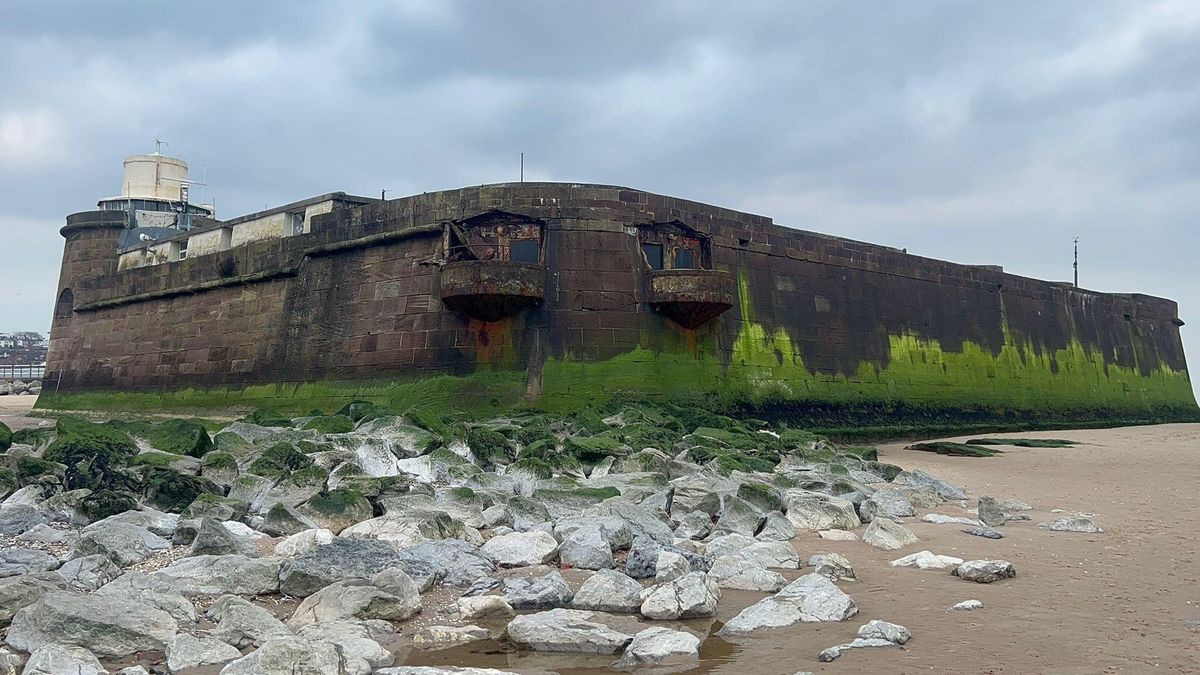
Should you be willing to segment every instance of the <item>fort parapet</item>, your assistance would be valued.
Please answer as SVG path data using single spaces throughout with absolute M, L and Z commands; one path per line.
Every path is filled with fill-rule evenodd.
M 551 183 L 519 183 L 471 187 L 378 202 L 336 193 L 234 221 L 197 218 L 189 231 L 130 244 L 122 212 L 94 211 L 68 216 L 42 408 L 190 408 L 266 407 L 302 412 L 364 398 L 402 407 L 411 403 L 498 408 L 530 406 L 567 410 L 616 396 L 683 399 L 816 427 L 929 425 L 1110 423 L 1196 419 L 1197 411 L 1183 352 L 1175 302 L 1139 294 L 1108 294 L 1007 274 L 997 267 L 962 265 L 910 255 L 901 250 L 777 226 L 769 218 L 621 187 Z

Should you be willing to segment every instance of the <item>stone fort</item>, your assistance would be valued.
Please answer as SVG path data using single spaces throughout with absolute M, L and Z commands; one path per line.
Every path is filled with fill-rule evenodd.
M 1111 423 L 1195 419 L 1199 415 L 1186 368 L 1175 302 L 1145 295 L 1104 293 L 1005 273 L 1000 267 L 953 264 L 891 248 L 775 225 L 770 218 L 617 186 L 562 183 L 504 183 L 380 200 L 336 192 L 225 221 L 187 198 L 186 163 L 157 154 L 129 157 L 123 194 L 68 217 L 41 407 L 62 408 L 210 409 L 264 407 L 287 411 L 329 410 L 350 400 L 447 405 L 463 409 L 536 407 L 566 410 L 619 397 L 678 399 L 819 428 L 852 426 Z

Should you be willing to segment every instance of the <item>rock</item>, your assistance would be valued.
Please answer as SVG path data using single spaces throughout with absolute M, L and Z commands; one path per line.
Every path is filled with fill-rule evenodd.
M 183 558 L 154 573 L 154 577 L 167 581 L 179 592 L 185 595 L 219 595 L 229 593 L 245 595 L 262 595 L 280 592 L 281 560 L 269 558 L 257 559 L 236 555 L 200 556 Z
M 179 629 L 176 620 L 161 610 L 123 597 L 87 595 L 63 591 L 49 591 L 41 596 L 35 603 L 16 612 L 6 638 L 6 644 L 29 653 L 46 644 L 75 644 L 101 656 L 122 657 L 141 651 L 163 650 Z
M 991 527 L 1003 526 L 1006 521 L 1006 517 L 1002 508 L 993 497 L 985 495 L 981 495 L 978 501 L 978 513 L 980 521 L 985 525 Z
M 879 620 L 872 620 L 858 629 L 858 637 L 864 639 L 882 639 L 900 645 L 907 643 L 912 636 L 910 631 L 901 625 Z
M 62 675 L 68 673 L 72 675 L 109 675 L 107 671 L 92 652 L 84 648 L 68 644 L 45 644 L 34 650 L 24 668 L 21 675 Z M 16 673 L 15 668 L 7 672 Z
M 487 668 L 482 668 L 447 666 L 432 667 L 428 666 L 402 666 L 375 670 L 374 675 L 516 675 L 511 671 L 504 671 Z
M 962 559 L 950 556 L 937 555 L 927 550 L 917 552 L 892 561 L 890 565 L 894 567 L 914 567 L 922 569 L 931 569 L 942 570 L 954 568 L 963 563 Z
M 553 536 L 543 531 L 530 531 L 526 532 L 517 532 L 491 538 L 480 548 L 480 552 L 501 567 L 521 567 L 548 563 L 557 558 L 558 543 Z
M 871 546 L 884 550 L 897 550 L 911 544 L 918 543 L 919 539 L 907 528 L 887 518 L 880 517 L 873 520 L 863 535 L 863 541 Z
M 317 524 L 294 508 L 283 504 L 274 504 L 265 512 L 264 521 L 260 527 L 262 531 L 272 536 L 287 536 L 312 529 L 320 529 Z M 256 476 L 242 476 L 239 481 L 246 479 L 260 479 Z M 269 489 L 271 481 L 267 481 L 265 486 Z
M 22 548 L 6 548 L 0 550 L 0 578 L 54 570 L 60 566 L 57 558 L 41 550 Z
M 616 668 L 632 669 L 642 665 L 660 663 L 677 657 L 698 658 L 700 639 L 690 633 L 668 629 L 663 627 L 651 627 L 634 634 L 632 642 L 626 647 L 623 657 L 615 663 Z
M 902 472 L 895 477 L 892 482 L 897 485 L 902 485 L 920 488 L 930 488 L 942 498 L 951 501 L 958 501 L 967 499 L 967 492 L 961 488 L 939 479 L 919 469 L 909 469 Z
M 0 647 L 0 675 L 17 675 L 18 669 L 22 666 L 24 659 L 20 656 Z M 43 671 L 33 675 L 53 675 L 53 671 Z
M 421 523 L 405 518 L 394 516 L 385 515 L 376 518 L 372 518 L 347 527 L 341 531 L 341 538 L 377 540 L 389 544 L 393 549 L 398 550 L 427 541 L 431 538 L 425 534 L 428 529 Z
M 877 490 L 860 504 L 858 509 L 863 522 L 871 522 L 876 516 L 882 516 L 895 520 L 916 515 L 915 509 L 907 496 L 900 490 L 889 488 L 882 488 Z
M 354 490 L 335 489 L 334 490 L 321 492 L 311 497 L 305 502 L 296 507 L 297 511 L 321 528 L 327 529 L 336 534 L 356 523 L 372 518 L 373 510 L 371 503 L 363 496 Z
M 1016 573 L 1014 566 L 1009 561 L 999 560 L 975 560 L 965 562 L 952 570 L 950 573 L 965 580 L 981 583 L 991 583 L 1003 579 L 1015 577 Z
M 88 528 L 111 523 L 124 523 L 147 529 L 156 535 L 168 540 L 173 534 L 181 519 L 178 514 L 164 512 L 148 507 L 144 507 L 138 510 L 130 510 L 114 515 L 92 524 Z
M 981 525 L 978 520 L 962 517 L 957 517 L 933 513 L 929 513 L 921 518 L 922 522 L 937 524 L 962 524 L 974 526 Z
M 565 607 L 573 600 L 574 593 L 558 571 L 554 570 L 547 574 L 539 577 L 505 577 L 501 582 L 504 599 L 515 609 L 521 610 L 532 609 L 551 609 Z
M 95 592 L 98 597 L 112 597 L 117 596 L 130 599 L 136 602 L 154 607 L 172 616 L 177 622 L 189 624 L 196 622 L 196 611 L 192 603 L 174 589 L 173 585 L 165 580 L 133 571 L 129 571 L 101 587 Z
M 672 543 L 674 538 L 670 527 L 648 510 L 621 498 L 611 498 L 595 506 L 588 508 L 582 513 L 582 517 L 601 517 L 610 516 L 619 518 L 626 521 L 634 538 L 640 535 L 646 536 L 663 545 L 668 545 Z
M 626 575 L 614 570 L 600 570 L 585 581 L 571 601 L 571 607 L 576 609 L 620 613 L 637 613 L 642 605 L 641 595 L 644 589 L 642 585 Z
M 385 542 L 368 539 L 350 539 L 338 537 L 329 544 L 317 548 L 297 558 L 284 561 L 279 570 L 279 592 L 298 597 L 306 597 L 336 581 L 347 579 L 367 579 L 390 567 L 399 567 L 412 576 L 422 568 L 429 569 L 427 564 L 403 556 Z
M 786 580 L 782 575 L 768 570 L 757 563 L 737 554 L 729 554 L 717 558 L 707 576 L 716 583 L 719 588 L 724 589 L 754 591 L 775 593 L 786 585 Z
M 818 535 L 823 539 L 834 541 L 856 541 L 859 539 L 858 535 L 853 532 L 837 529 L 831 530 L 822 530 L 818 531 Z
M 55 572 L 43 572 L 38 574 L 22 575 L 0 579 L 0 624 L 7 624 L 18 610 L 34 603 L 45 593 L 54 590 L 64 590 L 68 587 L 66 582 Z
M 655 582 L 659 583 L 663 583 L 675 580 L 683 576 L 691 571 L 690 566 L 686 558 L 682 554 L 667 550 L 663 550 L 659 552 L 656 564 Z
M 12 505 L 6 505 L 0 508 L 0 535 L 15 536 L 23 533 L 36 526 L 47 522 L 47 517 L 42 511 L 33 505 L 23 504 L 16 504 Z
M 796 531 L 790 520 L 781 511 L 773 511 L 766 514 L 762 528 L 754 537 L 761 541 L 790 541 L 796 537 Z
M 188 556 L 212 555 L 216 556 L 233 554 L 249 557 L 260 557 L 260 551 L 251 541 L 239 538 L 232 534 L 229 530 L 213 519 L 205 517 L 201 519 L 194 539 L 189 550 Z
M 153 675 L 142 666 L 138 665 L 124 668 L 118 671 L 116 675 Z
M 837 553 L 827 553 L 811 556 L 808 562 L 809 566 L 815 567 L 814 572 L 834 581 L 844 580 L 851 581 L 857 580 L 856 574 L 849 560 Z
M 962 530 L 962 532 L 969 535 L 982 537 L 992 539 L 999 539 L 1003 538 L 1003 534 L 989 527 L 976 527 Z
M 270 639 L 257 650 L 228 664 L 220 671 L 220 675 L 262 675 L 268 673 L 286 673 L 290 675 L 328 675 L 344 673 L 344 663 L 339 648 L 331 643 L 308 640 L 292 636 Z
M 206 613 L 207 617 L 217 622 L 217 627 L 211 631 L 211 635 L 222 642 L 241 649 L 251 646 L 260 646 L 269 639 L 291 635 L 291 631 L 269 611 L 242 598 L 234 595 L 226 595 L 220 597 Z
M 45 524 L 36 525 L 17 537 L 17 542 L 39 544 L 63 544 L 72 543 L 78 536 L 75 532 L 67 530 L 56 529 Z
M 466 588 L 479 579 L 496 572 L 496 565 L 481 554 L 478 547 L 465 541 L 454 539 L 443 540 L 427 542 L 401 549 L 400 554 L 402 559 L 413 561 L 404 568 L 423 591 L 428 588 L 415 567 L 419 565 L 426 569 L 436 571 L 437 577 L 446 583 L 459 588 Z
M 478 626 L 470 625 L 462 627 L 442 626 L 429 626 L 416 633 L 412 638 L 414 646 L 424 649 L 434 649 L 458 645 L 480 640 L 490 639 L 491 635 L 488 630 Z
M 670 582 L 656 585 L 643 591 L 640 611 L 642 615 L 652 619 L 684 619 L 713 616 L 721 596 L 720 588 L 702 572 L 692 572 Z
M 952 606 L 952 610 L 961 610 L 968 611 L 983 608 L 983 603 L 976 599 L 970 599 L 968 600 L 962 601 Z
M 622 651 L 633 641 L 633 636 L 616 631 L 602 624 L 591 620 L 595 615 L 589 611 L 566 609 L 553 609 L 548 611 L 515 617 L 505 628 L 509 639 L 518 646 L 539 651 L 603 654 L 614 654 Z
M 766 568 L 791 569 L 798 569 L 800 565 L 799 555 L 790 542 L 782 541 L 763 541 L 753 543 L 740 550 L 738 554 Z
M 1032 510 L 1033 507 L 1026 503 L 1019 500 L 1010 498 L 1003 501 L 1000 505 L 1003 510 L 1007 513 L 1026 511 Z
M 813 491 L 792 488 L 785 493 L 785 512 L 788 519 L 796 529 L 813 531 L 817 530 L 838 529 L 850 530 L 859 526 L 861 522 L 853 503 L 848 500 Z
M 886 647 L 893 647 L 898 646 L 894 643 L 883 639 L 870 639 L 858 638 L 849 643 L 839 644 L 821 651 L 817 659 L 822 662 L 830 662 L 838 658 L 848 650 L 863 648 Z
M 168 669 L 173 672 L 206 665 L 219 665 L 239 658 L 241 654 L 238 649 L 215 638 L 203 637 L 198 637 L 186 634 L 178 634 L 168 643 L 165 654 Z
M 553 520 L 548 510 L 542 503 L 526 497 L 517 496 L 510 499 L 506 506 L 511 520 L 511 526 L 517 531 L 527 531 L 542 523 L 549 522 Z
M 421 611 L 422 605 L 417 586 L 403 571 L 393 567 L 394 575 L 389 581 L 388 589 L 379 588 L 363 580 L 351 580 L 336 582 L 305 598 L 294 611 L 287 625 L 294 630 L 306 625 L 326 621 L 335 621 L 351 619 L 378 619 L 390 621 L 404 621 Z
M 599 532 L 578 530 L 563 540 L 559 547 L 559 559 L 564 567 L 593 570 L 608 569 L 613 568 L 614 562 L 611 545 L 604 540 Z
M 472 621 L 506 619 L 514 615 L 514 610 L 503 597 L 491 595 L 462 597 L 457 600 L 457 606 L 459 619 L 468 622 Z M 580 593 L 575 595 L 576 601 L 583 592 L 582 587 Z
M 747 500 L 734 496 L 728 496 L 723 501 L 721 515 L 713 527 L 713 531 L 717 533 L 735 533 L 753 537 L 758 531 L 765 516 L 762 510 Z
M 818 574 L 808 574 L 790 583 L 773 596 L 748 607 L 724 625 L 718 634 L 725 635 L 744 635 L 760 629 L 785 627 L 798 622 L 822 622 L 846 620 L 857 613 L 857 607 L 852 599 L 825 577 Z
M 298 631 L 297 637 L 315 643 L 330 643 L 337 646 L 345 662 L 346 673 L 373 673 L 378 668 L 392 665 L 394 656 L 382 645 L 380 641 L 390 642 L 394 632 L 390 625 L 382 621 L 352 621 L 341 621 L 323 622 L 305 626 Z
M 1047 524 L 1040 524 L 1039 527 L 1057 532 L 1066 532 L 1096 534 L 1104 531 L 1091 518 L 1081 515 L 1074 515 L 1060 518 L 1059 518 Z
M 288 536 L 275 545 L 274 551 L 277 556 L 292 558 L 302 555 L 322 545 L 332 543 L 334 536 L 330 530 L 319 528 L 312 528 Z
M 697 540 L 702 539 L 707 536 L 712 532 L 713 523 L 709 514 L 702 511 L 693 511 L 686 514 L 680 521 L 674 532 L 675 537 L 679 538 Z
M 439 665 L 439 667 L 432 667 L 432 665 L 401 665 L 401 667 L 393 668 L 384 668 L 374 671 L 374 675 L 517 675 L 510 670 L 497 670 L 493 668 L 464 668 L 457 665 Z
M 126 567 L 140 562 L 156 552 L 171 549 L 171 543 L 143 527 L 129 523 L 107 519 L 82 528 L 80 538 L 71 554 L 73 558 L 96 554 L 103 554 L 120 567 Z

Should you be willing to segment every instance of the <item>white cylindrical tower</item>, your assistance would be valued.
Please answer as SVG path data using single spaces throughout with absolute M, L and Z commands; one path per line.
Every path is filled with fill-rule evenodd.
M 125 198 L 177 201 L 181 200 L 181 187 L 187 183 L 188 167 L 184 160 L 155 153 L 129 156 L 124 161 L 124 173 L 121 196 Z

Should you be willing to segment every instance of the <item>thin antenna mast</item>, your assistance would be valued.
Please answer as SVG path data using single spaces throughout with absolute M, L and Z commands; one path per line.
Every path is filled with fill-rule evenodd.
M 1079 237 L 1074 237 L 1074 260 L 1073 264 L 1074 272 L 1074 285 L 1077 289 L 1079 285 L 1079 280 L 1078 269 L 1079 265 L 1078 258 L 1078 247 Z
M 520 182 L 524 182 L 523 176 L 524 160 L 524 154 L 522 151 L 520 154 Z

